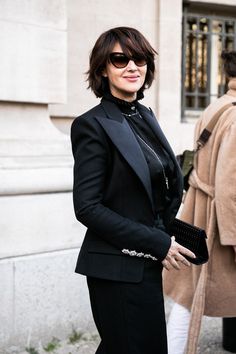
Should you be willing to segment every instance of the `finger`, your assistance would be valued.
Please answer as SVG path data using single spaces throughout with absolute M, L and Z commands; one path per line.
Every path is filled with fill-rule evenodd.
M 170 270 L 170 269 L 167 263 L 163 263 L 164 268 L 168 271 Z
M 190 262 L 183 256 L 180 254 L 178 254 L 175 258 L 175 259 L 183 264 L 183 265 L 190 266 Z
M 167 254 L 166 259 L 169 263 L 173 257 L 174 256 L 175 256 L 174 252 L 173 254 Z
M 172 267 L 176 269 L 176 270 L 180 270 L 181 269 L 179 264 L 178 263 L 175 258 L 172 257 L 170 261 Z
M 182 254 L 188 256 L 192 258 L 196 258 L 196 256 L 193 252 L 186 248 L 180 245 L 179 246 L 178 251 Z
M 169 262 L 165 260 L 161 262 L 163 263 L 162 264 L 165 269 L 169 271 L 171 267 L 170 266 Z
M 181 262 L 184 266 L 188 266 L 189 267 L 191 265 L 189 261 L 185 258 L 184 257 L 181 261 Z

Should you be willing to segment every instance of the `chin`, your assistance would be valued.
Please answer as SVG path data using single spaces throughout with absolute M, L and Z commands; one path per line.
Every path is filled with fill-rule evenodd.
M 130 88 L 127 88 L 123 91 L 126 92 L 128 94 L 133 95 L 137 93 L 140 89 L 141 88 L 140 85 L 139 86 Z

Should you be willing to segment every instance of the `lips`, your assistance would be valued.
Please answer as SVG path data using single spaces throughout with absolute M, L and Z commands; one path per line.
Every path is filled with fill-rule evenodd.
M 141 77 L 139 76 L 125 76 L 124 78 L 129 81 L 131 82 L 136 81 Z
M 133 79 L 141 77 L 138 75 L 134 75 L 136 76 L 124 76 L 124 78 Z

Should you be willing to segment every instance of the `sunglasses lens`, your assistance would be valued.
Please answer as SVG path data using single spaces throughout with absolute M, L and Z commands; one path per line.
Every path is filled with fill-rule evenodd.
M 143 66 L 147 64 L 147 62 L 145 58 L 143 57 L 138 57 L 140 58 L 135 58 L 133 59 L 135 64 L 138 66 Z
M 145 57 L 128 57 L 123 53 L 115 53 L 115 52 L 110 54 L 110 60 L 113 65 L 117 68 L 125 68 L 128 64 L 130 60 L 133 60 L 135 64 L 136 65 L 141 67 L 147 64 Z
M 110 56 L 110 60 L 113 65 L 118 68 L 123 68 L 127 65 L 129 61 L 128 57 L 125 56 L 127 55 L 120 53 L 111 53 Z

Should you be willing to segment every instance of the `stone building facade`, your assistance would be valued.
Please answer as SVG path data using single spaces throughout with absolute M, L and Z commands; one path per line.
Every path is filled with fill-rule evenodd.
M 0 0 L 0 204 L 0 349 L 16 344 L 24 346 L 30 339 L 32 343 L 42 339 L 48 340 L 54 336 L 66 336 L 73 327 L 85 330 L 92 328 L 87 289 L 84 278 L 74 274 L 74 267 L 85 229 L 74 217 L 72 201 L 72 160 L 69 133 L 71 121 L 98 101 L 86 88 L 85 73 L 88 67 L 88 56 L 94 42 L 100 33 L 112 27 L 123 25 L 135 27 L 141 31 L 158 51 L 156 81 L 146 95 L 143 102 L 154 110 L 176 153 L 192 145 L 194 121 L 181 121 L 181 74 L 182 22 L 183 4 L 181 0 L 130 0 L 125 2 L 121 0 Z M 235 10 L 236 0 L 200 0 L 197 5 L 226 6 Z

